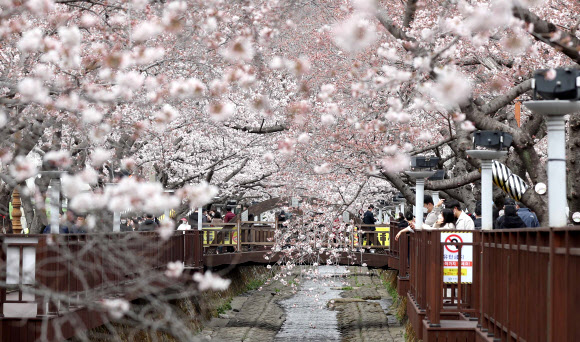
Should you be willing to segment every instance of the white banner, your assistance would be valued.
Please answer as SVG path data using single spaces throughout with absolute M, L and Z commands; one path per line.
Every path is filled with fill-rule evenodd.
M 444 267 L 443 283 L 458 283 L 459 247 L 454 245 L 443 245 L 443 261 Z M 462 245 L 461 250 L 461 283 L 472 283 L 473 279 L 473 245 Z M 473 232 L 464 232 L 454 231 L 452 232 L 441 232 L 441 242 L 444 243 L 454 242 L 461 243 L 473 243 Z

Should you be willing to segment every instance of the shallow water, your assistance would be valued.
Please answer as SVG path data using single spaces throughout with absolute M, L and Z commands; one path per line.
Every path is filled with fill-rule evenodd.
M 340 266 L 321 266 L 317 268 L 321 275 L 331 275 L 335 284 L 330 284 L 328 279 L 324 279 L 320 276 L 317 281 L 303 279 L 300 289 L 295 296 L 280 302 L 286 313 L 286 320 L 277 335 L 274 341 L 280 342 L 289 341 L 304 341 L 308 342 L 323 341 L 341 341 L 340 333 L 338 329 L 337 312 L 329 310 L 326 305 L 331 299 L 339 298 L 342 290 L 336 289 L 341 287 L 340 276 L 347 273 L 346 267 Z

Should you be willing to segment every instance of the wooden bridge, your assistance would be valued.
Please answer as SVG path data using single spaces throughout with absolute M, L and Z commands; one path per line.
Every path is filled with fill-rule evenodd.
M 398 242 L 391 238 L 400 231 L 394 223 L 372 232 L 367 225 L 358 225 L 340 245 L 337 241 L 334 247 L 348 247 L 356 252 L 341 252 L 331 255 L 316 253 L 316 262 L 398 269 L 398 294 L 407 300 L 407 314 L 419 338 L 425 341 L 580 341 L 580 330 L 573 325 L 580 320 L 580 292 L 577 288 L 580 271 L 580 230 L 575 228 L 490 231 L 455 231 L 451 234 L 435 230 L 403 234 Z M 275 263 L 286 257 L 283 249 L 275 254 L 271 246 L 287 246 L 287 242 L 280 243 L 276 230 L 277 222 L 238 222 L 216 228 L 204 223 L 203 231 L 177 231 L 166 239 L 153 232 L 136 232 L 75 235 L 7 235 L 0 237 L 2 241 L 0 280 L 3 284 L 0 296 L 0 340 L 5 341 L 33 341 L 44 335 L 49 340 L 61 340 L 74 336 L 80 324 L 87 330 L 103 324 L 110 318 L 102 308 L 102 300 L 111 298 L 138 299 L 151 292 L 171 288 L 180 283 L 191 282 L 190 274 L 203 269 L 252 263 Z M 168 262 L 183 261 L 186 274 L 176 279 L 164 275 Z M 305 258 L 305 264 L 315 260 Z M 455 283 L 449 281 L 455 275 Z

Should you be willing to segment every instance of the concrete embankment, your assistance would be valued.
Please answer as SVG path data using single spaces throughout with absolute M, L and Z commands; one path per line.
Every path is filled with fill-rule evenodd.
M 275 277 L 265 284 L 265 280 L 279 273 L 264 266 L 241 266 L 220 272 L 222 276 L 232 280 L 230 287 L 224 292 L 203 292 L 199 295 L 177 300 L 172 305 L 174 311 L 179 311 L 188 330 L 196 333 L 195 338 L 204 341 L 226 341 L 230 342 L 253 341 L 260 342 L 313 341 L 390 341 L 397 342 L 404 341 L 403 328 L 395 316 L 393 300 L 386 287 L 385 272 L 364 267 L 324 266 L 297 266 L 284 278 Z M 101 327 L 89 332 L 87 337 L 91 341 L 111 341 L 110 330 L 113 326 L 119 341 L 176 341 L 176 338 L 158 330 L 154 332 L 114 323 L 107 328 Z
M 349 285 L 344 287 L 340 298 L 330 304 L 339 312 L 337 317 L 342 340 L 346 342 L 371 341 L 385 341 L 400 342 L 404 341 L 404 328 L 397 318 L 393 301 L 378 270 L 370 270 L 365 267 L 352 267 L 350 275 L 347 280 Z
M 230 279 L 231 283 L 226 291 L 205 291 L 193 296 L 170 301 L 172 310 L 179 318 L 191 333 L 195 333 L 201 331 L 207 323 L 215 317 L 223 316 L 226 312 L 230 312 L 237 307 L 240 300 L 237 296 L 243 297 L 254 292 L 273 274 L 272 270 L 268 269 L 263 264 L 253 266 L 239 266 L 229 269 L 213 270 L 224 278 Z M 142 326 L 132 324 L 137 322 L 126 323 L 122 320 L 87 331 L 85 338 L 73 338 L 72 341 L 84 341 L 88 340 L 92 342 L 125 341 L 161 341 L 168 342 L 179 341 L 175 337 L 163 331 L 163 326 L 153 331 Z M 131 306 L 144 306 L 148 304 L 144 298 L 132 302 Z M 171 289 L 159 297 L 168 298 L 172 296 Z M 198 333 L 196 337 L 203 338 Z
M 263 287 L 261 291 L 251 291 L 233 298 L 230 310 L 220 317 L 214 319 L 205 326 L 201 334 L 205 340 L 218 341 L 274 341 L 278 342 L 289 341 L 367 341 L 371 340 L 400 342 L 404 341 L 404 329 L 396 317 L 391 296 L 387 290 L 380 271 L 370 270 L 365 267 L 346 267 L 322 266 L 315 269 L 317 273 L 308 275 L 303 272 L 294 272 L 301 278 L 299 290 L 294 295 L 290 288 L 275 281 Z

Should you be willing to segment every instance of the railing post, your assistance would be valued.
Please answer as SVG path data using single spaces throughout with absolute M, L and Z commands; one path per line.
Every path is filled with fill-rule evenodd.
M 430 287 L 431 291 L 427 300 L 428 304 L 429 312 L 428 318 L 429 318 L 431 327 L 440 327 L 440 316 L 442 305 L 443 279 L 442 274 L 443 268 L 441 242 L 441 233 L 438 231 L 427 232 L 428 237 L 428 241 L 430 241 L 430 249 L 429 258 L 431 259 L 429 263 L 430 265 L 428 272 L 431 276 L 429 277 L 431 282 Z
M 400 276 L 405 278 L 408 274 L 407 275 L 408 259 L 409 254 L 408 251 L 408 241 L 409 241 L 406 233 L 402 234 L 399 240 L 399 268 L 398 266 Z
M 241 252 L 241 237 L 242 239 L 241 232 L 241 219 L 238 214 L 237 223 L 237 252 Z

